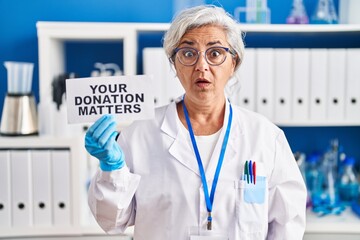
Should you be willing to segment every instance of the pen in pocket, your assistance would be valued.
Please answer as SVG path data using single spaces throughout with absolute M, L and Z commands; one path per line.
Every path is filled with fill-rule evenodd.
M 246 161 L 244 165 L 244 181 L 246 181 L 248 183 L 253 183 L 255 186 L 256 182 L 256 165 L 255 161 L 253 161 L 249 160 L 251 161 Z

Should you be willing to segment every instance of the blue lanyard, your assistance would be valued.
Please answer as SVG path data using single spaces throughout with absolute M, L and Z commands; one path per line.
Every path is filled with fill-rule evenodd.
M 232 119 L 232 107 L 229 103 L 230 110 L 227 127 L 222 146 L 216 170 L 214 176 L 213 184 L 212 185 L 210 197 L 209 196 L 208 188 L 205 173 L 200 155 L 198 149 L 195 138 L 193 130 L 191 124 L 188 112 L 183 99 L 182 103 L 185 116 L 189 132 L 193 147 L 196 157 L 199 168 L 200 173 L 203 186 L 206 205 L 208 213 L 208 220 L 207 229 L 211 231 L 212 225 L 212 217 L 211 215 L 214 197 L 219 175 L 222 165 L 226 148 L 231 127 Z

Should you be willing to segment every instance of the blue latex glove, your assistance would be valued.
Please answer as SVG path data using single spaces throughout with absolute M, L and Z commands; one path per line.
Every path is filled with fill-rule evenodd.
M 120 147 L 116 141 L 117 135 L 115 118 L 111 115 L 104 115 L 93 124 L 88 130 L 85 137 L 85 147 L 89 154 L 99 159 L 100 163 L 100 168 L 104 171 L 111 171 L 116 170 L 122 168 L 125 164 L 124 155 Z

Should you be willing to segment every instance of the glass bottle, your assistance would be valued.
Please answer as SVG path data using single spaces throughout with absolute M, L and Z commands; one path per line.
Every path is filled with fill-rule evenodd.
M 336 184 L 338 179 L 337 172 L 338 172 L 337 167 L 338 166 L 339 144 L 337 139 L 333 139 L 330 143 L 330 149 L 325 152 L 322 165 L 322 169 L 324 177 L 323 186 L 323 191 L 325 195 L 328 200 L 328 204 L 333 205 L 337 203 L 338 199 L 338 195 L 336 187 Z
M 323 175 L 321 171 L 319 169 L 319 164 L 321 160 L 321 155 L 319 154 L 312 154 L 306 160 L 306 170 L 305 174 L 307 190 L 308 190 L 308 194 L 311 198 L 312 199 L 321 195 L 321 188 L 323 180 Z
M 303 0 L 293 0 L 293 4 L 291 12 L 286 21 L 289 24 L 308 24 L 309 22 L 309 21 L 303 2 Z
M 352 201 L 356 200 L 359 194 L 359 183 L 356 177 L 354 170 L 355 159 L 352 157 L 348 157 L 344 160 L 343 165 L 343 171 L 340 177 L 340 182 L 338 187 L 340 200 L 345 203 L 351 203 Z
M 318 0 L 317 6 L 313 15 L 312 14 L 311 23 L 314 24 L 334 24 L 338 23 L 338 17 L 335 8 L 333 0 Z

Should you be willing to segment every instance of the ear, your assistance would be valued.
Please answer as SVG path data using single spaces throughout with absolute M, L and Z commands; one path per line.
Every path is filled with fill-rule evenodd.
M 232 57 L 232 61 L 234 70 L 235 70 L 236 66 L 239 64 L 240 60 L 237 54 L 236 55 Z

